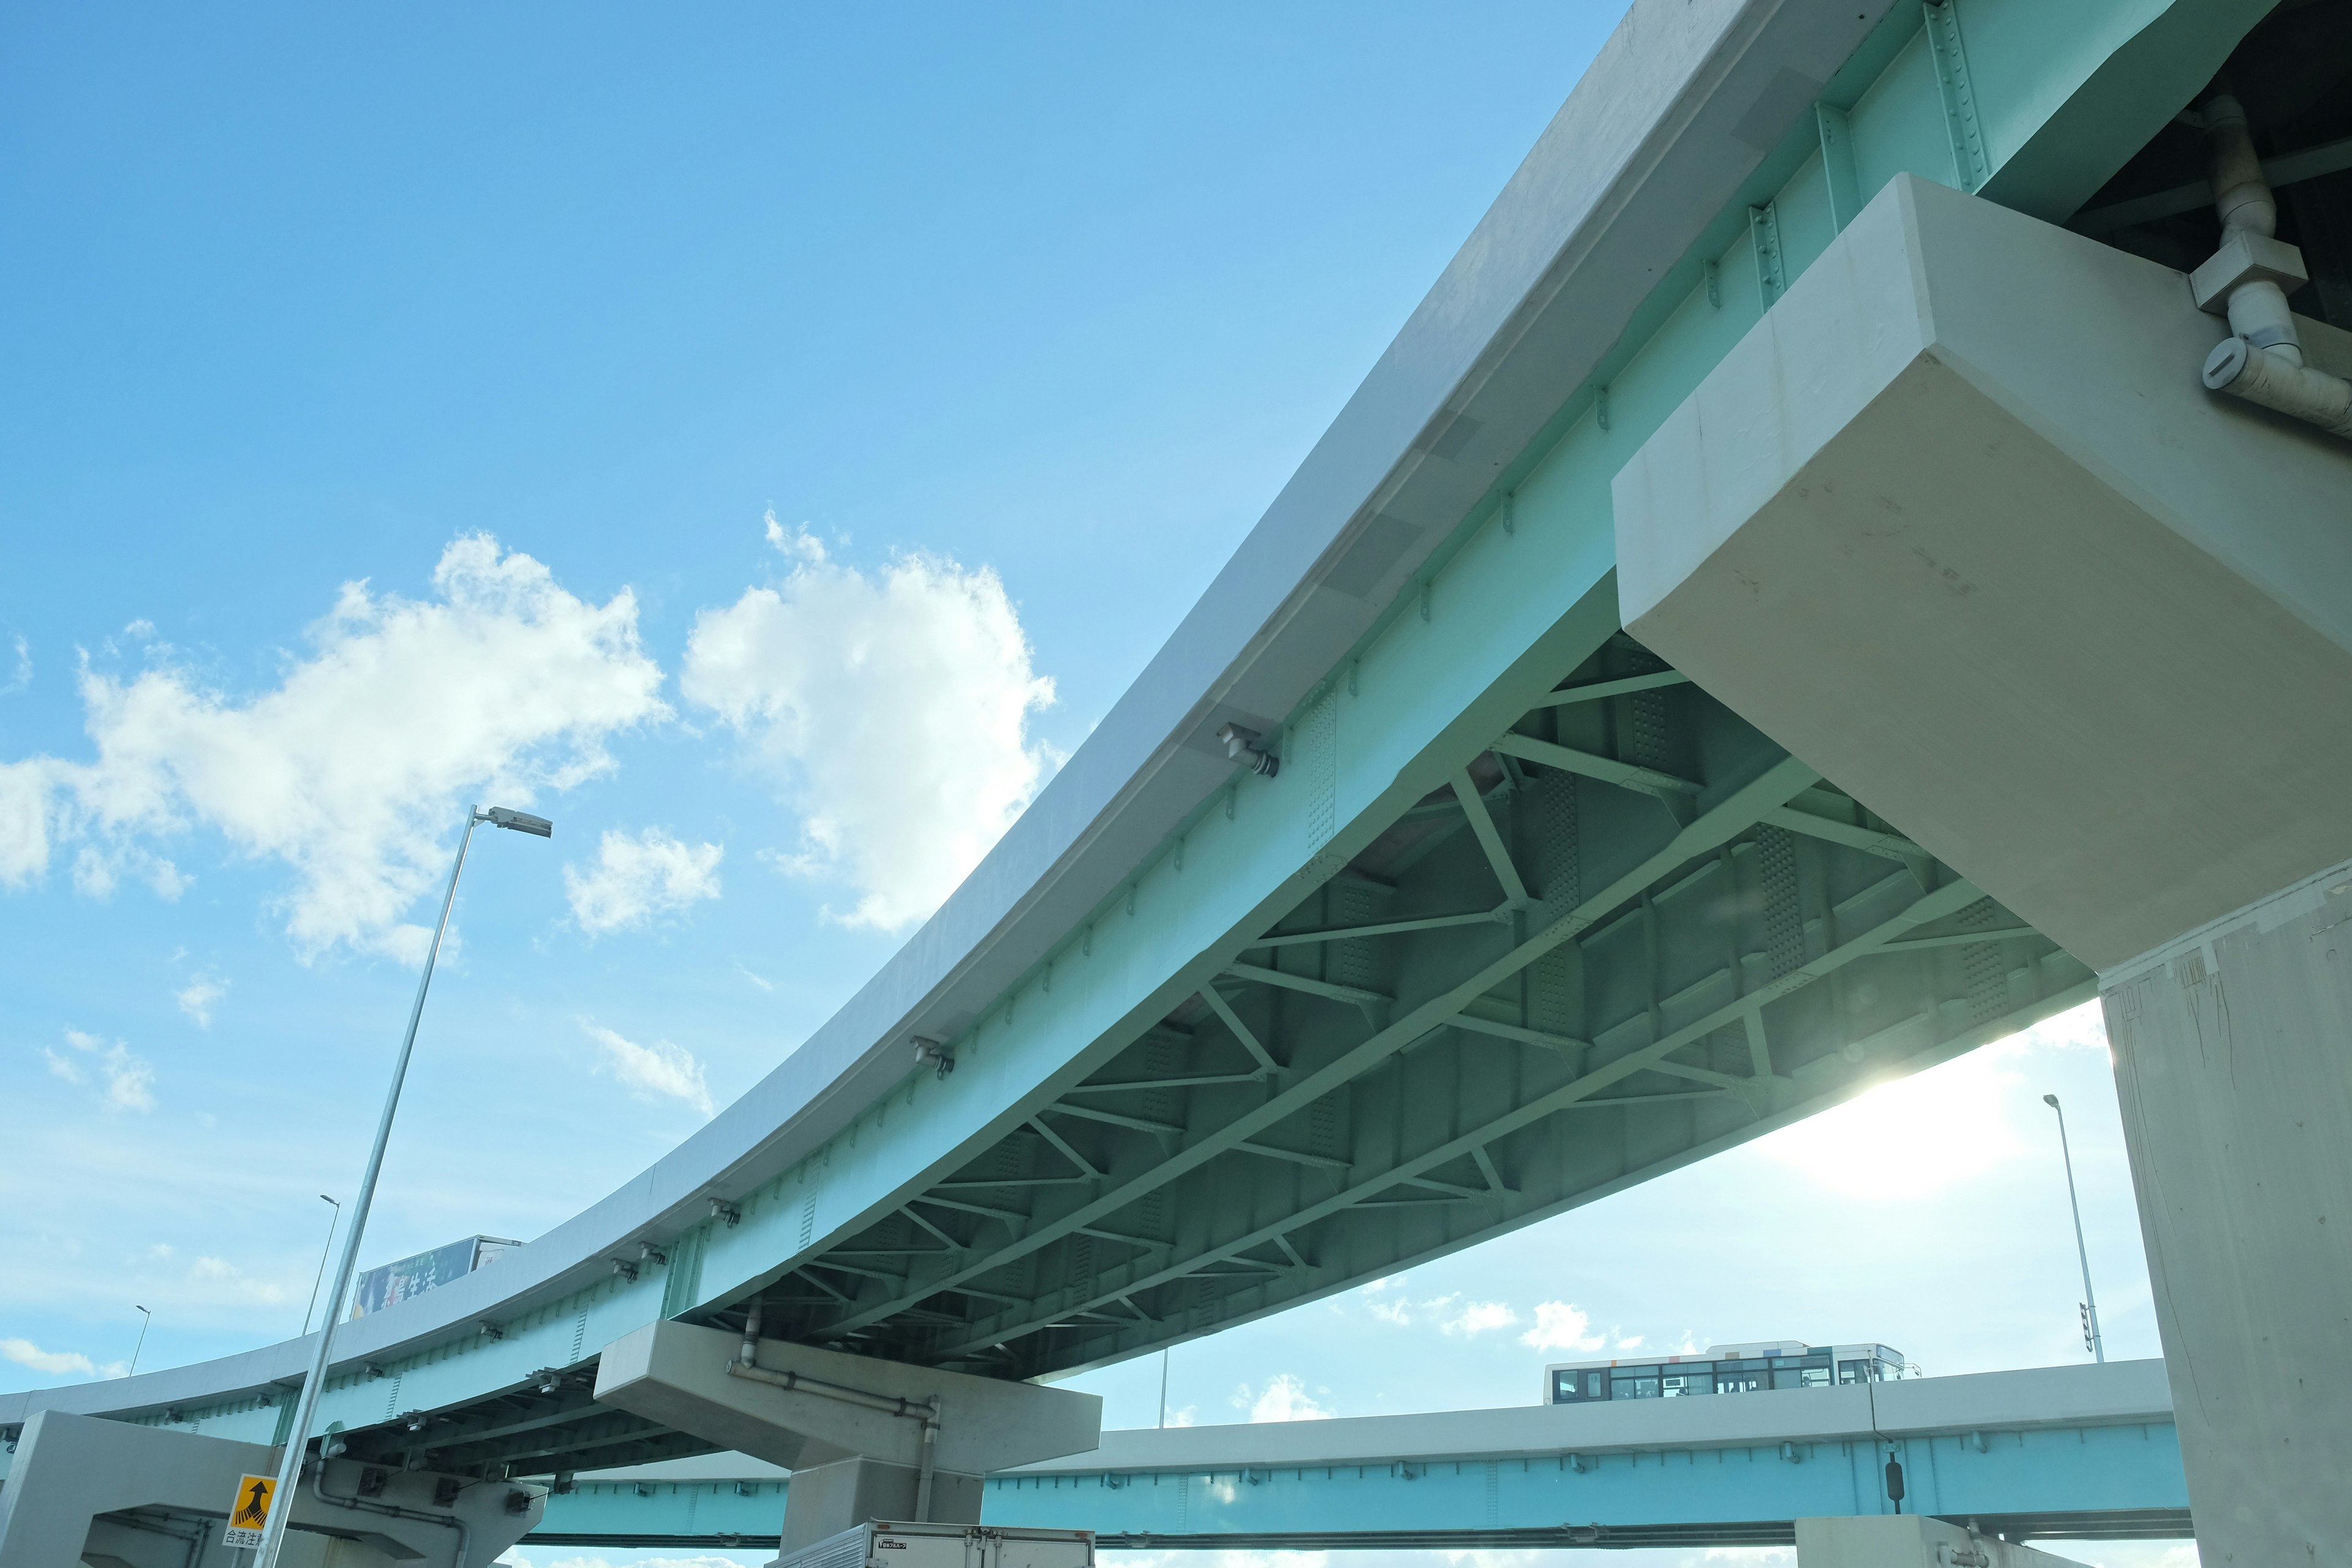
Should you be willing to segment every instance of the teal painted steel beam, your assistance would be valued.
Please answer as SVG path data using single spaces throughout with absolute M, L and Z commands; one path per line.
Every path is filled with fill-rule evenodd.
M 1889 1512 L 1881 1468 L 1891 1452 L 1905 1467 L 1909 1510 L 1977 1521 L 2010 1536 L 2176 1537 L 2189 1531 L 2185 1481 L 2161 1363 L 2139 1361 L 1850 1386 L 1656 1401 L 1341 1419 L 1307 1428 L 1244 1425 L 1106 1434 L 1100 1450 L 998 1475 L 986 1480 L 982 1521 L 989 1525 L 1093 1530 L 1109 1545 L 1169 1548 L 1703 1544 L 1786 1542 L 1796 1518 Z M 618 1546 L 758 1543 L 779 1531 L 789 1492 L 772 1469 L 733 1457 L 591 1477 L 551 1499 L 535 1542 Z

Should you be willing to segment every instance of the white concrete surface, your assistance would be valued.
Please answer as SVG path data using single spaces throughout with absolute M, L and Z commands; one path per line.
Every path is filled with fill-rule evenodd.
M 2352 1564 L 2352 864 L 2339 865 L 2103 978 L 2103 998 L 2165 1350 L 2173 1378 L 2177 1428 L 2205 1564 Z
M 252 1553 L 222 1546 L 222 1529 L 242 1475 L 276 1475 L 278 1448 L 47 1410 L 27 1423 L 0 1500 L 0 1568 L 68 1568 L 89 1554 L 139 1568 L 232 1568 Z M 467 1479 L 451 1503 L 435 1502 L 436 1475 L 381 1471 L 381 1489 L 373 1500 L 359 1500 L 363 1465 L 336 1460 L 322 1478 L 324 1497 L 308 1481 L 295 1498 L 282 1563 L 286 1568 L 388 1568 L 395 1563 L 416 1563 L 430 1568 L 486 1568 L 536 1525 L 543 1511 L 544 1488 Z
M 2352 853 L 2352 444 L 2201 388 L 2195 368 L 2224 328 L 2197 309 L 2183 275 L 1960 193 L 1904 176 L 1885 189 L 1618 474 L 1612 488 L 1625 625 L 1704 687 L 2095 969 L 2114 964 Z M 2305 322 L 2315 360 L 2352 365 L 2352 337 Z
M 2072 1560 L 1973 1532 L 1958 1525 L 1907 1515 L 1801 1519 L 1796 1521 L 1798 1568 L 2083 1568 Z

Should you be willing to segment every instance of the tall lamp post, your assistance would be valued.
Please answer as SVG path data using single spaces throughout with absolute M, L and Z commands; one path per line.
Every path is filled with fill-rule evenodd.
M 2046 1093 L 2042 1098 L 2057 1115 L 2072 1211 L 2078 1246 L 2078 1255 L 2084 1281 L 2084 1300 L 2083 1305 L 2085 1337 L 2097 1363 L 2105 1363 L 2104 1344 L 2099 1327 L 2075 1186 L 2062 1107 L 2054 1093 Z
M 501 807 L 470 808 L 446 889 L 444 901 L 426 957 L 371 1152 L 348 1224 L 337 1272 L 337 1282 L 288 1435 L 273 1500 L 251 1568 L 276 1568 L 301 1476 L 310 1432 L 331 1360 L 337 1310 L 348 1291 L 427 993 L 474 828 L 481 823 L 545 837 L 552 836 L 549 820 Z
M 331 1208 L 330 1228 L 326 1241 L 322 1246 L 321 1258 L 314 1283 L 313 1295 L 308 1307 L 302 1331 L 307 1336 L 310 1317 L 316 1308 L 318 1294 L 323 1281 L 323 1275 L 331 1252 L 331 1243 L 335 1227 L 340 1219 L 340 1203 L 328 1194 L 320 1194 L 320 1198 L 330 1205 Z M 330 1303 L 330 1317 L 333 1315 L 336 1307 Z
M 142 1323 L 126 1376 L 134 1375 L 137 1363 L 143 1348 L 143 1341 L 152 1323 L 152 1312 L 142 1306 L 134 1304 L 134 1309 L 142 1314 Z

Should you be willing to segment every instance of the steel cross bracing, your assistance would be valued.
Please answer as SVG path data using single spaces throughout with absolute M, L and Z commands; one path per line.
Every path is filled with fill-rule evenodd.
M 1093 1364 L 1301 1301 L 1601 1195 L 1839 1099 L 1869 1081 L 1947 1057 L 2091 993 L 2087 970 L 1622 636 L 1352 859 L 1335 869 L 1214 980 L 1073 1086 L 1041 1097 L 1012 1134 L 971 1149 L 952 1173 L 795 1268 L 763 1295 L 770 1331 L 901 1359 L 1021 1376 Z
M 1293 906 L 1137 1037 L 1108 1039 L 864 1224 L 795 1260 L 759 1291 L 770 1334 L 1014 1378 L 1097 1363 L 1300 1302 L 1586 1202 L 1818 1109 L 1873 1080 L 1938 1061 L 2092 993 L 2093 977 L 2077 963 L 1620 633 L 1343 861 L 1302 869 Z M 341 1437 L 354 1458 L 488 1474 L 557 1474 L 699 1452 L 707 1444 L 591 1401 L 593 1358 L 454 1407 L 399 1416 Z M 748 1299 L 688 1315 L 734 1327 Z
M 594 1363 L 542 1373 L 525 1384 L 452 1411 L 415 1412 L 341 1436 L 345 1457 L 394 1468 L 427 1468 L 448 1473 L 539 1474 L 651 1461 L 707 1451 L 709 1444 L 593 1401 Z

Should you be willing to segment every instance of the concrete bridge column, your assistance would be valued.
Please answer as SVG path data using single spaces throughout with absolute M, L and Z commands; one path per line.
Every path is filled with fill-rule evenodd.
M 1096 1395 L 932 1369 L 757 1337 L 756 1325 L 745 1334 L 659 1321 L 618 1340 L 600 1352 L 596 1400 L 793 1470 L 781 1536 L 784 1553 L 875 1519 L 978 1524 L 985 1476 L 992 1471 L 1093 1449 L 1099 1444 L 1101 1401 Z
M 2099 973 L 2200 1552 L 2207 1565 L 2352 1564 L 2352 442 L 2204 391 L 2196 369 L 2228 328 L 2198 310 L 2183 274 L 1908 175 L 1884 190 L 1617 475 L 1612 489 L 1625 625 L 1709 691 Z M 2352 335 L 2298 318 L 2313 363 L 2352 372 Z
M 242 1474 L 276 1475 L 278 1448 L 50 1410 L 38 1413 L 26 1424 L 0 1497 L 0 1568 L 231 1568 L 251 1553 L 220 1544 L 229 1507 Z M 537 1524 L 544 1506 L 544 1489 L 452 1477 L 454 1500 L 436 1501 L 443 1477 L 430 1473 L 377 1471 L 367 1497 L 362 1463 L 338 1460 L 312 1467 L 295 1499 L 281 1562 L 288 1568 L 388 1568 L 402 1563 L 430 1568 L 486 1568 Z
M 1864 1516 L 1801 1519 L 1795 1521 L 1798 1568 L 2083 1568 L 2078 1563 L 2029 1547 L 1979 1534 L 1942 1520 L 1907 1515 Z
M 2186 1468 L 2210 1565 L 2288 1561 L 2241 1543 L 2283 1538 L 2305 1544 L 2305 1563 L 2352 1563 L 2352 863 L 2336 866 L 2106 974 L 2102 994 Z

